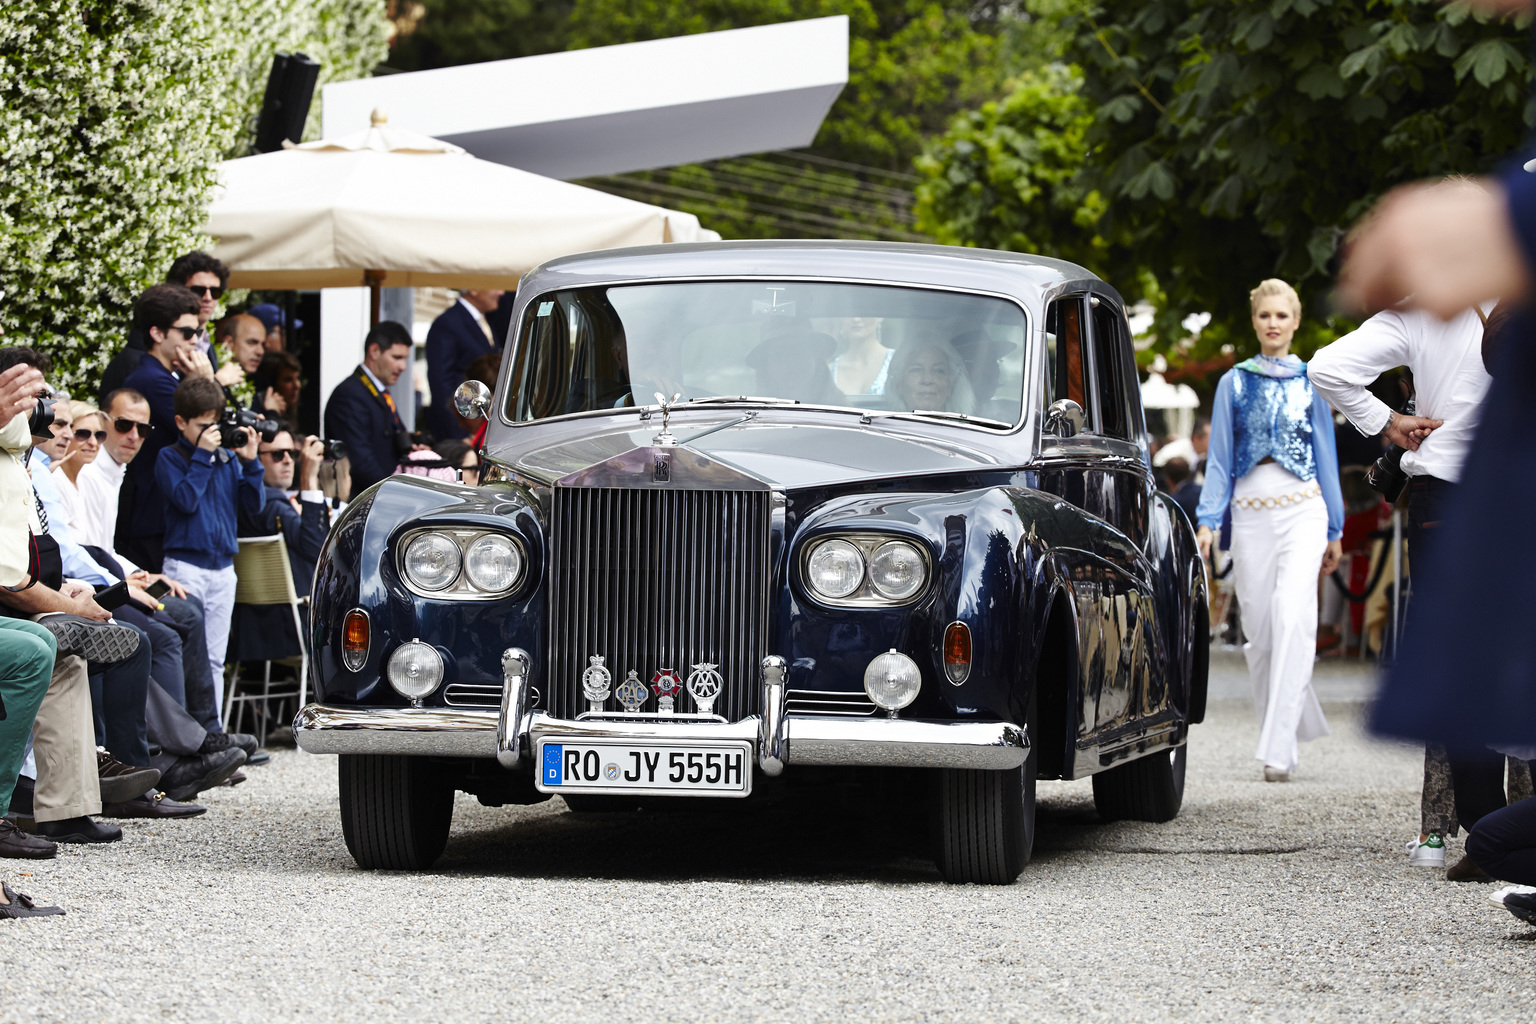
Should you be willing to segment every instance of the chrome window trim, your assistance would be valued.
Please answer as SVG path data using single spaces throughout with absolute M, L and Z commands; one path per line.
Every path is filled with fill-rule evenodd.
M 795 561 L 799 586 L 813 604 L 828 608 L 881 609 L 905 608 L 921 601 L 932 588 L 935 576 L 933 559 L 925 539 L 912 534 L 863 530 L 848 531 L 834 530 L 824 533 L 819 533 L 802 541 Z M 847 541 L 859 548 L 864 559 L 865 572 L 859 588 L 849 597 L 834 599 L 821 594 L 809 583 L 807 572 L 811 550 L 820 544 L 834 539 Z M 895 540 L 905 541 L 916 549 L 924 562 L 925 577 L 923 585 L 910 597 L 896 601 L 879 595 L 869 578 L 869 562 L 875 550 L 885 543 Z
M 995 298 L 1016 306 L 1024 316 L 1024 343 L 1034 351 L 1042 348 L 1032 332 L 1033 319 L 1029 309 L 1017 296 L 990 290 L 882 279 L 794 275 L 761 275 L 731 274 L 714 276 L 662 277 L 629 278 L 592 282 L 582 288 L 607 288 L 639 285 L 768 281 L 859 285 L 900 288 Z M 999 438 L 1017 436 L 1030 427 L 1038 418 L 1031 385 L 1032 365 L 1039 361 L 1026 351 L 1022 384 L 1020 420 L 1008 431 L 968 425 L 961 421 L 928 419 L 906 412 L 862 409 L 851 406 L 798 404 L 794 405 L 764 404 L 753 408 L 808 409 L 865 415 L 871 412 L 882 413 L 873 419 L 899 418 L 907 421 L 952 426 Z M 551 291 L 530 296 L 521 307 L 513 336 L 516 342 L 506 363 L 502 388 L 505 399 L 496 408 L 497 422 L 514 428 L 624 412 L 660 412 L 659 407 L 653 405 L 587 411 L 524 421 L 509 419 L 508 412 L 516 393 L 510 379 L 522 350 L 522 326 L 528 309 Z M 685 402 L 675 412 L 687 410 Z
M 516 592 L 526 581 L 529 575 L 529 561 L 527 548 L 521 537 L 508 531 L 472 526 L 443 525 L 415 528 L 401 535 L 395 543 L 395 570 L 403 585 L 414 595 L 428 599 L 450 599 L 458 601 L 490 601 L 502 599 Z M 474 585 L 465 566 L 469 546 L 481 537 L 490 535 L 503 536 L 510 540 L 522 558 L 522 571 L 512 585 L 503 590 L 492 592 L 483 590 Z M 420 536 L 433 533 L 445 535 L 458 546 L 460 553 L 460 567 L 458 573 L 450 583 L 438 590 L 428 590 L 415 584 L 405 569 L 405 553 L 411 542 Z

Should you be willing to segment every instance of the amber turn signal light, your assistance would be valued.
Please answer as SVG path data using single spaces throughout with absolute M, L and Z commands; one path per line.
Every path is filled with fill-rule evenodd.
M 966 624 L 956 620 L 946 627 L 943 644 L 945 673 L 950 682 L 957 685 L 964 682 L 968 677 L 972 658 L 972 640 L 970 631 Z
M 370 641 L 370 622 L 366 613 L 360 609 L 353 609 L 346 614 L 343 622 L 342 651 L 344 663 L 349 670 L 354 672 L 361 669 L 366 660 Z

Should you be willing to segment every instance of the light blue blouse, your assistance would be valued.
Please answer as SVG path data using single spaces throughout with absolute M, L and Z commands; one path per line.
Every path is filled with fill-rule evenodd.
M 1233 482 L 1232 472 L 1234 445 L 1233 375 L 1245 371 L 1234 368 L 1221 377 L 1214 399 L 1204 483 L 1196 517 L 1198 525 L 1219 530 L 1232 496 Z M 1314 391 L 1310 411 L 1312 442 L 1318 482 L 1328 513 L 1328 540 L 1336 540 L 1342 535 L 1344 510 L 1339 480 L 1332 412 L 1325 399 Z

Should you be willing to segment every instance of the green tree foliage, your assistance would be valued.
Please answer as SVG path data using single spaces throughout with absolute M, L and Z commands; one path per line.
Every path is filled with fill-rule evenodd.
M 322 62 L 322 81 L 361 77 L 382 59 L 387 47 L 383 0 L 207 0 L 194 4 L 155 0 L 12 0 L 0 21 L 0 255 L 0 320 L 9 343 L 29 343 L 53 354 L 65 383 L 92 381 L 121 342 L 133 300 L 143 288 L 161 279 L 173 257 L 210 242 L 200 231 L 219 160 L 247 152 L 272 54 L 300 48 Z M 317 127 L 318 102 L 309 123 Z
M 534 55 L 567 49 L 569 20 L 574 0 L 394 0 L 389 9 L 398 33 L 387 63 L 392 70 L 413 71 Z
M 1253 345 L 1245 296 L 1260 279 L 1277 275 L 1295 283 L 1309 302 L 1311 343 L 1328 335 L 1322 322 L 1331 260 L 1344 233 L 1392 186 L 1419 178 L 1485 171 L 1518 145 L 1532 118 L 1524 103 L 1532 74 L 1523 51 L 1524 25 L 1491 20 L 1430 0 L 1106 0 L 1061 21 L 1072 37 L 1064 55 L 1082 70 L 1081 96 L 1093 118 L 1084 135 L 1082 171 L 1051 188 L 1032 170 L 1029 184 L 1010 192 L 997 184 L 1008 176 L 1000 161 L 1016 161 L 1019 142 L 1061 117 L 1058 104 L 1016 95 L 991 112 L 960 119 L 933 151 L 919 227 L 970 244 L 1013 248 L 1020 236 L 1099 271 L 1133 298 L 1151 297 L 1160 309 L 1155 329 L 1165 345 L 1180 338 L 1179 324 L 1190 312 L 1212 312 L 1201 349 L 1231 340 L 1242 352 Z M 1099 211 L 1093 230 L 1064 238 L 1059 226 L 1068 210 L 1077 218 Z M 1000 208 L 984 217 L 954 198 L 989 190 Z M 954 151 L 957 141 L 978 145 L 977 133 L 987 134 L 985 161 Z M 1096 192 L 1105 198 L 1101 209 L 1083 203 Z

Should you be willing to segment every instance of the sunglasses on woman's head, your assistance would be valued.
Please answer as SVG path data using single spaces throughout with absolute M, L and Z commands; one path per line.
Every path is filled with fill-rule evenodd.
M 93 436 L 98 443 L 103 443 L 107 436 L 106 430 L 92 431 L 88 429 L 80 428 L 73 431 L 74 439 L 79 442 L 84 443 L 90 440 Z
M 187 288 L 200 296 L 209 295 L 215 299 L 220 299 L 226 290 L 221 286 L 186 285 Z
M 114 430 L 120 434 L 128 434 L 136 429 L 140 437 L 147 439 L 153 431 L 153 424 L 135 421 L 124 417 L 114 418 L 112 425 Z

